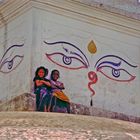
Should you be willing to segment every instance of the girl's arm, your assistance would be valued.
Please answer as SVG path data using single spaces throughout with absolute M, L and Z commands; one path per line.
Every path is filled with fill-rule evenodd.
M 41 82 L 47 86 L 51 87 L 51 83 L 48 81 L 41 80 Z
M 36 81 L 35 80 L 36 86 L 40 86 L 44 84 L 40 81 L 42 80 L 37 80 Z
M 51 86 L 50 82 L 42 80 L 37 80 L 35 81 L 37 86 L 40 86 L 44 84 L 47 86 L 51 87 Z

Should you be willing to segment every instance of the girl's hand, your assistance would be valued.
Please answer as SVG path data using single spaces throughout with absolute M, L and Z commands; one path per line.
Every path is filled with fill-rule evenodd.
M 64 84 L 62 82 L 60 85 L 61 88 L 64 88 Z
M 64 84 L 63 83 L 59 83 L 58 88 L 61 89 L 65 89 L 64 86 Z

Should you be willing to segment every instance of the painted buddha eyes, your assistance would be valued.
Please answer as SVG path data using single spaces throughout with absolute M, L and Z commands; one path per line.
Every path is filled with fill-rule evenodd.
M 121 82 L 127 82 L 131 81 L 135 79 L 135 75 L 134 77 L 129 71 L 130 70 L 137 67 L 137 66 L 132 65 L 125 60 L 118 56 L 112 55 L 107 55 L 105 56 L 104 56 L 97 61 L 95 65 L 97 71 L 101 73 L 108 78 L 112 80 L 118 81 Z
M 54 63 L 58 65 L 67 69 L 75 70 L 85 68 L 89 68 L 89 62 L 85 54 L 76 46 L 68 42 L 62 41 L 50 43 L 45 41 L 44 42 L 47 46 L 47 51 L 46 55 L 49 60 Z M 102 57 L 96 62 L 95 67 L 96 72 L 99 72 L 108 78 L 115 81 L 122 82 L 128 82 L 134 80 L 136 76 L 135 76 L 130 73 L 131 69 L 133 72 L 133 68 L 136 68 L 137 66 L 132 65 L 125 60 L 118 56 L 114 55 L 107 55 Z
M 84 54 L 79 48 L 72 44 L 68 42 L 61 41 L 57 42 L 49 43 L 45 41 L 43 42 L 48 45 L 47 51 L 46 55 L 49 60 L 58 65 L 65 68 L 75 70 L 84 68 L 88 68 L 89 67 L 89 63 L 87 58 Z M 55 48 L 55 53 L 54 51 Z M 48 53 L 49 52 L 51 53 Z
M 19 49 L 20 48 L 24 46 L 24 44 L 20 44 L 22 45 L 14 45 L 8 48 L 5 52 L 0 61 L 0 72 L 4 73 L 8 73 L 14 70 L 22 61 L 24 56 L 23 55 L 19 55 L 16 53 Z

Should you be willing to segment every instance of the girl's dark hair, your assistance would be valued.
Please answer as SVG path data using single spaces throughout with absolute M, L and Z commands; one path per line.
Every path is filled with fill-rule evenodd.
M 38 67 L 35 73 L 35 77 L 39 77 L 38 74 L 38 73 L 40 69 L 44 70 L 44 76 L 45 78 L 48 74 L 48 69 L 42 66 L 40 67 Z
M 58 74 L 59 74 L 59 73 L 59 71 L 55 69 L 53 70 L 52 71 L 50 77 L 53 81 L 53 74 L 56 72 L 58 72 Z M 59 77 L 57 78 L 59 78 L 60 75 L 57 76 Z

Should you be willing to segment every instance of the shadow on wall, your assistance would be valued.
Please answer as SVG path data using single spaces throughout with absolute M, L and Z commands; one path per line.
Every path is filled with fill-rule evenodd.
M 122 113 L 113 112 L 105 110 L 98 108 L 93 107 L 89 107 L 79 104 L 71 103 L 70 109 L 72 114 L 89 115 L 101 117 L 105 117 L 107 118 L 123 120 L 138 123 L 140 123 L 140 117 L 130 116 L 126 115 Z M 35 100 L 35 94 L 25 93 L 23 94 L 18 96 L 8 101 L 2 101 L 0 103 L 0 111 L 35 111 L 35 105 L 36 107 Z

